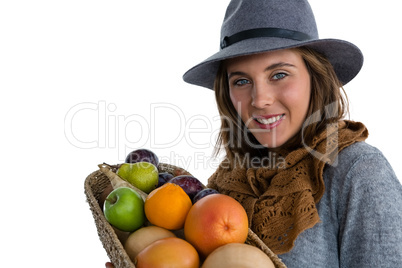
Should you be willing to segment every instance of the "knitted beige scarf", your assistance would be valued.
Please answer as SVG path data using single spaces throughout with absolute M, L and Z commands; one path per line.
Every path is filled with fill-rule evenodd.
M 271 250 L 277 254 L 285 253 L 291 250 L 298 235 L 305 230 L 312 227 L 320 221 L 316 205 L 323 195 L 325 190 L 323 178 L 323 171 L 326 164 L 337 165 L 337 154 L 344 148 L 356 142 L 365 140 L 369 134 L 366 128 L 362 123 L 348 121 L 340 121 L 340 122 L 320 133 L 314 138 L 313 143 L 310 147 L 305 146 L 286 154 L 271 155 L 269 166 L 245 168 L 239 165 L 230 168 L 226 159 L 220 165 L 216 172 L 209 178 L 208 187 L 215 188 L 220 192 L 233 197 L 243 205 L 248 215 L 250 227 Z

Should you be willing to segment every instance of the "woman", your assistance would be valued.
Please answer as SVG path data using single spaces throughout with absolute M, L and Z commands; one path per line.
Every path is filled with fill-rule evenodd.
M 342 87 L 353 79 L 362 67 L 363 57 L 359 49 L 349 42 L 333 39 L 319 39 L 313 13 L 306 0 L 232 0 L 228 6 L 221 30 L 221 50 L 203 62 L 190 69 L 183 77 L 186 82 L 214 90 L 222 122 L 217 148 L 224 148 L 226 156 L 217 170 L 208 181 L 208 186 L 237 199 L 245 208 L 248 214 L 251 228 L 281 259 L 289 267 L 399 267 L 402 261 L 402 187 L 389 164 L 380 151 L 364 142 L 369 133 L 362 123 L 345 120 L 348 110 L 347 99 Z
M 380 151 L 364 142 L 369 133 L 362 123 L 345 120 L 348 109 L 347 99 L 342 87 L 356 76 L 362 67 L 363 57 L 359 49 L 349 42 L 333 39 L 319 39 L 313 13 L 307 1 L 299 0 L 232 0 L 228 6 L 221 30 L 221 50 L 203 62 L 190 69 L 184 76 L 184 81 L 214 90 L 222 122 L 217 148 L 225 148 L 226 158 L 208 181 L 208 186 L 216 189 L 237 199 L 246 208 L 253 231 L 290 267 L 398 267 L 402 262 L 402 187 L 389 164 Z

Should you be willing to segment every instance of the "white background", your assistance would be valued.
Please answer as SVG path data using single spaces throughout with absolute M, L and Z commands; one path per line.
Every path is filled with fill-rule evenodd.
M 163 161 L 184 167 L 205 183 L 218 163 L 212 158 L 213 138 L 219 125 L 212 91 L 185 84 L 181 77 L 186 70 L 216 52 L 219 45 L 219 30 L 229 0 L 113 1 L 16 1 L 1 1 L 0 8 L 0 61 L 1 115 L 0 146 L 2 170 L 0 235 L 3 247 L 1 267 L 103 267 L 108 258 L 98 238 L 94 222 L 84 195 L 84 180 L 101 162 L 119 163 L 130 150 L 141 147 L 153 149 Z M 351 119 L 365 122 L 370 132 L 369 143 L 381 149 L 392 165 L 398 177 L 402 179 L 402 170 L 398 155 L 402 148 L 400 141 L 400 125 L 401 57 L 399 33 L 402 20 L 396 0 L 342 0 L 332 1 L 312 0 L 311 4 L 315 13 L 321 37 L 330 37 L 348 40 L 359 46 L 365 55 L 365 64 L 360 74 L 346 87 L 351 103 Z

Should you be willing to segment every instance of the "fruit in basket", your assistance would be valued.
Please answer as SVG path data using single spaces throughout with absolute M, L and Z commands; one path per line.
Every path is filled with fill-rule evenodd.
M 189 197 L 180 186 L 169 182 L 152 191 L 146 198 L 144 206 L 145 213 L 147 218 L 151 224 L 171 230 L 177 230 L 183 228 L 186 217 L 192 205 L 192 203 Z
M 131 152 L 126 156 L 125 163 L 132 163 L 143 162 L 147 162 L 151 163 L 157 167 L 159 164 L 159 160 L 156 154 L 150 150 L 146 149 L 138 149 Z
M 148 162 L 139 162 L 135 163 L 125 163 L 121 165 L 117 171 L 117 175 L 139 189 L 148 194 L 155 189 L 158 183 L 158 170 L 155 165 Z
M 124 248 L 131 260 L 134 261 L 136 256 L 144 249 L 149 245 L 154 242 L 160 239 L 170 237 L 176 237 L 174 233 L 166 229 L 156 226 L 147 226 L 141 228 L 130 234 L 124 244 Z
M 218 247 L 228 243 L 244 243 L 248 235 L 248 218 L 245 210 L 240 203 L 233 198 L 223 194 L 212 194 L 201 199 L 193 205 L 188 214 L 185 222 L 184 231 L 185 239 L 192 244 L 203 257 L 207 256 Z
M 216 194 L 220 193 L 216 190 L 211 188 L 206 188 L 202 190 L 197 193 L 194 197 L 192 201 L 193 201 L 193 205 L 195 203 L 202 198 L 211 194 Z
M 178 185 L 187 193 L 191 200 L 193 200 L 194 196 L 200 191 L 206 187 L 196 178 L 192 176 L 188 175 L 181 175 L 173 178 L 168 182 L 176 184 Z
M 157 187 L 159 187 L 163 185 L 167 182 L 174 177 L 173 175 L 167 172 L 160 172 L 159 175 L 158 179 L 158 183 Z
M 144 201 L 138 193 L 132 189 L 127 187 L 119 187 L 121 188 L 114 189 L 107 197 L 104 203 L 104 213 L 105 217 L 110 224 L 120 230 L 127 232 L 131 232 L 139 228 L 143 225 L 145 221 L 144 206 Z
M 138 254 L 134 263 L 137 268 L 163 268 L 167 267 L 184 268 L 199 268 L 200 263 L 199 256 L 195 248 L 191 244 L 184 240 L 179 238 L 170 237 L 161 239 L 154 242 L 147 247 Z
M 205 260 L 201 268 L 215 268 L 217 267 L 222 268 L 275 268 L 275 266 L 271 259 L 261 250 L 257 247 L 242 243 L 231 243 L 222 246 L 213 251 Z

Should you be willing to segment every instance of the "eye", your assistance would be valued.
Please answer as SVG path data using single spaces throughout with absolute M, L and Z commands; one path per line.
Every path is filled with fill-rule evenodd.
M 288 75 L 285 73 L 278 73 L 272 76 L 272 80 L 280 80 L 286 77 Z
M 252 83 L 248 80 L 246 79 L 239 79 L 234 81 L 234 85 L 238 86 L 242 86 L 244 85 Z

